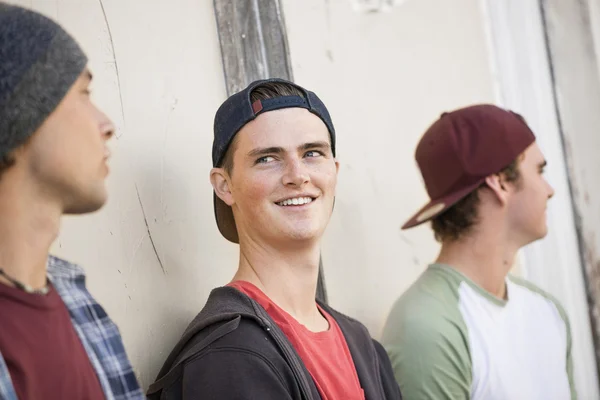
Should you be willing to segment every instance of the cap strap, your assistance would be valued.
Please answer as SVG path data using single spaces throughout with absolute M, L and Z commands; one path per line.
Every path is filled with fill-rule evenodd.
M 294 95 L 290 96 L 284 96 L 263 100 L 257 100 L 251 105 L 255 115 L 259 115 L 261 113 L 274 110 L 286 108 L 301 108 L 310 109 L 310 107 L 306 100 L 302 97 Z

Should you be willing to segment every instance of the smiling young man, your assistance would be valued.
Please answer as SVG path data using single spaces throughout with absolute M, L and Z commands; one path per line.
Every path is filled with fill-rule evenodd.
M 106 201 L 105 179 L 108 173 L 106 143 L 113 134 L 113 123 L 91 102 L 89 88 L 92 74 L 86 69 L 87 58 L 72 37 L 54 22 L 35 12 L 0 2 L 0 400 L 33 399 L 142 399 L 143 395 L 127 357 L 117 328 L 86 289 L 84 272 L 80 267 L 48 255 L 49 249 L 58 234 L 61 216 L 65 214 L 82 214 L 98 210 Z
M 335 131 L 327 109 L 315 94 L 287 81 L 273 79 L 253 82 L 245 89 L 227 99 L 217 112 L 214 125 L 213 166 L 210 176 L 215 195 L 214 200 L 217 224 L 224 237 L 240 245 L 238 272 L 227 286 L 213 290 L 205 307 L 188 328 L 166 362 L 155 384 L 148 389 L 152 399 L 254 399 L 267 400 L 296 399 L 351 400 L 400 399 L 400 394 L 388 358 L 380 344 L 372 340 L 364 326 L 315 300 L 319 264 L 320 242 L 333 210 L 338 168 L 335 152 Z
M 534 134 L 520 115 L 491 105 L 477 105 L 443 114 L 426 132 L 418 144 L 416 156 L 431 201 L 403 226 L 409 228 L 431 220 L 435 236 L 441 243 L 441 251 L 437 259 L 394 305 L 384 329 L 383 342 L 390 355 L 397 379 L 405 398 L 438 400 L 463 399 L 490 400 L 521 399 L 535 400 L 575 398 L 569 321 L 558 301 L 532 284 L 509 275 L 518 249 L 546 236 L 546 206 L 554 192 L 543 176 L 546 161 L 535 140 Z

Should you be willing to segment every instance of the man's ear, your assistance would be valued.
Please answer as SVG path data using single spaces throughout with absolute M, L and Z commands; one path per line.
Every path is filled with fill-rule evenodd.
M 214 190 L 218 197 L 225 203 L 229 206 L 233 205 L 235 201 L 231 192 L 230 187 L 229 177 L 223 168 L 212 168 L 210 174 L 210 180 Z
M 502 205 L 507 204 L 509 192 L 506 188 L 506 183 L 502 174 L 495 174 L 490 176 L 486 177 L 485 182 L 488 188 L 493 192 L 495 196 Z
M 339 175 L 340 164 L 337 158 L 334 158 L 335 165 L 336 169 L 336 180 Z M 334 205 L 335 203 L 335 196 L 337 193 L 337 185 L 336 183 L 336 188 L 334 192 Z

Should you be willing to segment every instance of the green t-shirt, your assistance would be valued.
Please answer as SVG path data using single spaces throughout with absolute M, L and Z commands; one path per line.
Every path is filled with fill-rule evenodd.
M 406 291 L 394 305 L 386 323 L 382 341 L 390 357 L 404 400 L 427 399 L 527 400 L 576 399 L 571 356 L 571 337 L 568 319 L 564 310 L 556 299 L 530 283 L 512 276 L 507 277 L 507 301 L 494 297 L 458 271 L 446 265 L 434 264 Z

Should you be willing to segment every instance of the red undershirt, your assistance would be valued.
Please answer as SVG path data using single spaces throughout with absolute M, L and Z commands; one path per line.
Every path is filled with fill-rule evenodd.
M 312 377 L 323 400 L 364 400 L 364 396 L 351 355 L 344 336 L 336 321 L 317 304 L 319 310 L 329 323 L 329 329 L 322 332 L 312 332 L 273 302 L 259 289 L 254 285 L 245 281 L 231 282 L 228 286 L 233 287 L 257 301 L 266 311 L 284 333 L 301 358 Z
M 7 365 L 18 399 L 65 399 L 100 400 L 105 398 L 95 371 L 71 321 L 68 309 L 54 288 L 46 295 L 31 294 L 10 286 L 0 283 L 0 351 Z

